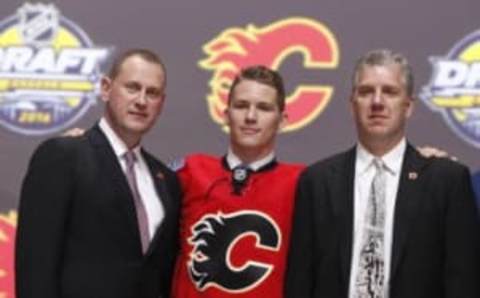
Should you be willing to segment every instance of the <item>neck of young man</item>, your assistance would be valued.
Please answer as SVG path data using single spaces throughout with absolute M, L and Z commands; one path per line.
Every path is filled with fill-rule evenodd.
M 230 148 L 235 155 L 236 156 L 243 162 L 241 163 L 250 164 L 264 158 L 273 152 L 274 150 L 273 145 L 270 149 L 270 147 L 261 149 L 253 148 L 238 148 L 238 147 L 231 144 Z

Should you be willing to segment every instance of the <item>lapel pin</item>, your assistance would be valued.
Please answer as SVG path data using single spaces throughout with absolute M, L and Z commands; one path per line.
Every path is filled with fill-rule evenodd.
M 418 174 L 415 172 L 409 172 L 408 175 L 408 179 L 411 180 L 416 180 L 418 178 Z
M 156 176 L 158 176 L 156 177 L 162 180 L 165 178 L 162 172 L 158 172 Z

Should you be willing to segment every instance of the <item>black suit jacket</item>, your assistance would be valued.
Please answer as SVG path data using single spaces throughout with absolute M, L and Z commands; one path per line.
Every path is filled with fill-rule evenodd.
M 479 242 L 480 226 L 476 211 L 468 169 L 447 159 L 427 159 L 420 156 L 414 148 L 408 144 L 403 163 L 395 206 L 389 294 L 391 298 L 469 298 L 480 297 L 480 249 Z M 304 298 L 308 297 L 331 298 L 348 297 L 353 240 L 355 148 L 308 167 L 301 176 L 298 185 L 285 289 L 287 298 Z
M 169 297 L 171 277 L 178 246 L 178 217 L 180 202 L 180 191 L 178 181 L 172 172 L 147 152 L 142 152 L 148 166 L 165 212 L 165 216 L 150 245 L 146 254 L 142 253 L 141 245 L 134 204 L 128 183 L 115 154 L 102 131 L 96 126 L 80 138 L 58 138 L 49 140 L 40 145 L 33 156 L 22 187 L 16 245 L 16 289 L 18 298 L 96 298 L 152 298 Z

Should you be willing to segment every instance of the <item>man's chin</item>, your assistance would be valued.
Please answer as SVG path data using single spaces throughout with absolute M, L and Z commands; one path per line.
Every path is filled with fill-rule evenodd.
M 251 140 L 242 140 L 238 142 L 237 143 L 239 147 L 240 148 L 251 151 L 251 150 L 255 150 L 257 148 L 261 148 L 262 146 L 257 140 L 253 140 L 249 139 Z
M 130 133 L 135 134 L 144 135 L 150 128 L 151 127 L 144 124 L 135 123 L 131 123 L 127 125 L 126 128 Z
M 381 140 L 387 138 L 388 138 L 388 132 L 385 127 L 369 127 L 368 129 L 364 129 L 361 134 L 362 136 L 363 134 L 363 139 L 374 141 L 377 140 Z
M 149 120 L 142 118 L 138 118 L 140 119 L 128 119 L 127 123 L 126 121 L 126 126 L 130 127 L 133 130 L 147 130 L 152 126 L 150 121 L 147 121 Z
M 374 136 L 379 136 L 386 135 L 388 132 L 388 128 L 383 125 L 375 124 L 376 125 L 371 125 L 366 129 L 366 133 L 369 135 Z

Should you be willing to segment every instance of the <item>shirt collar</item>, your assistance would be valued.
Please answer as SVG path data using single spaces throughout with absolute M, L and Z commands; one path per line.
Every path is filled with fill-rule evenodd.
M 380 157 L 389 173 L 396 175 L 400 172 L 406 147 L 406 139 L 402 137 L 402 140 L 392 149 L 384 155 Z M 373 163 L 373 159 L 377 157 L 373 155 L 359 142 L 356 147 L 356 174 L 360 175 L 366 172 Z
M 270 153 L 265 157 L 248 164 L 248 166 L 251 170 L 256 171 L 267 164 L 271 162 L 275 158 L 275 154 L 273 151 Z M 230 169 L 233 169 L 243 163 L 238 156 L 237 157 L 229 147 L 226 157 L 227 162 Z
M 115 154 L 118 158 L 122 158 L 127 151 L 128 151 L 128 147 L 126 145 L 121 139 L 115 132 L 112 128 L 108 122 L 104 117 L 102 117 L 99 122 L 99 126 L 101 130 L 102 130 L 111 146 Z M 137 157 L 138 159 L 140 152 L 140 145 L 135 146 L 132 150 Z

